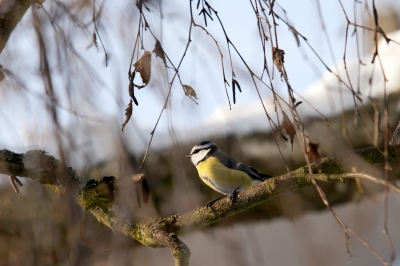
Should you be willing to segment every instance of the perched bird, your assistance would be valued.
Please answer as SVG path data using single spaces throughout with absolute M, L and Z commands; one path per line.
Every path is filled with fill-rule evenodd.
M 229 195 L 232 203 L 234 203 L 237 193 L 255 185 L 263 181 L 271 176 L 260 173 L 259 171 L 240 162 L 228 154 L 221 151 L 217 145 L 211 141 L 203 141 L 194 146 L 191 151 L 186 157 L 191 159 L 192 163 L 196 166 L 201 180 L 210 187 L 219 192 L 226 195 Z M 211 207 L 211 204 L 223 197 L 219 197 L 206 205 Z

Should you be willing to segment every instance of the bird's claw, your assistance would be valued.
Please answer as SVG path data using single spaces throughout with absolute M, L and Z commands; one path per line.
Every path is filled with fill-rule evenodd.
M 234 204 L 236 201 L 238 193 L 238 189 L 240 188 L 236 188 L 229 197 L 231 204 Z

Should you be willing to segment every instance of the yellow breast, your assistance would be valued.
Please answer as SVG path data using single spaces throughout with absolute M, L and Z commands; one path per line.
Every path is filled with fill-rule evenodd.
M 199 163 L 196 167 L 198 171 L 199 175 L 203 182 L 207 184 L 210 187 L 219 192 L 224 194 L 229 195 L 236 189 L 239 188 L 238 191 L 241 191 L 250 187 L 260 182 L 261 181 L 254 180 L 246 173 L 242 171 L 228 168 L 220 163 L 220 161 L 216 158 L 211 156 L 205 160 Z

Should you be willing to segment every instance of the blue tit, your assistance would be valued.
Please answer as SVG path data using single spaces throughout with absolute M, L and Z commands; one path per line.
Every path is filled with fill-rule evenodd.
M 190 155 L 185 156 L 191 159 L 192 163 L 196 166 L 199 176 L 204 183 L 213 189 L 225 195 L 230 195 L 231 202 L 234 202 L 237 193 L 262 182 L 272 176 L 262 174 L 255 169 L 245 165 L 221 150 L 219 148 L 216 144 L 211 141 L 203 141 L 194 146 L 191 151 Z M 206 205 L 210 206 L 215 201 L 221 198 L 218 198 Z

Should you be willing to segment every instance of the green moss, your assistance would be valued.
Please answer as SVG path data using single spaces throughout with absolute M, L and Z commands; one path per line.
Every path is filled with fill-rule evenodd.
M 326 157 L 328 158 L 324 159 L 321 165 L 321 169 L 323 173 L 328 174 L 338 174 L 343 173 L 345 172 L 342 167 L 340 167 L 332 157 Z
M 79 203 L 83 208 L 87 210 L 92 209 L 94 208 L 99 209 L 106 214 L 110 213 L 109 212 L 109 208 L 112 204 L 112 200 L 111 200 L 109 192 L 105 184 L 100 184 L 100 185 L 91 189 L 87 190 L 82 190 L 82 194 L 79 198 Z
M 42 185 L 49 189 L 53 191 L 59 196 L 64 196 L 65 194 L 65 188 L 57 185 L 48 184 L 44 184 Z
M 293 179 L 295 182 L 295 187 L 300 188 L 304 188 L 310 186 L 311 182 L 309 177 L 308 176 L 308 172 L 307 174 L 305 173 L 303 172 L 302 174 Z M 307 178 L 306 176 L 307 175 Z
M 21 154 L 17 154 L 10 151 L 6 149 L 2 149 L 4 150 L 1 150 L 1 155 L 0 159 L 4 160 L 6 164 L 6 168 L 8 169 L 10 173 L 12 173 L 17 176 L 26 176 L 26 170 L 23 163 Z
M 53 185 L 57 182 L 57 178 L 54 173 L 54 172 L 45 171 L 41 171 L 40 174 L 40 180 L 38 180 L 38 182 L 44 185 L 49 184 L 49 185 Z
M 142 224 L 141 223 L 139 227 L 133 226 L 129 223 L 125 223 L 122 228 L 122 233 L 123 233 L 130 236 L 138 241 L 144 245 L 147 246 L 155 248 L 157 247 L 161 247 L 163 246 L 157 243 L 156 243 L 152 237 L 153 229 L 157 222 L 152 221 L 152 222 Z

